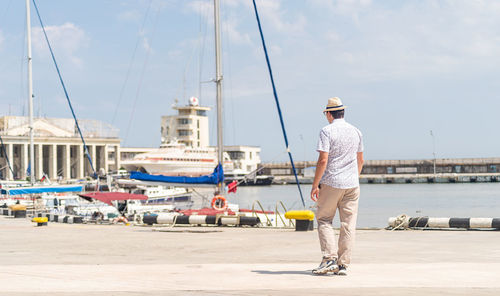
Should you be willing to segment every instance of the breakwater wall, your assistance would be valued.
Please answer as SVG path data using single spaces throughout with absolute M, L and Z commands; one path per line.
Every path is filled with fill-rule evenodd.
M 468 174 L 453 174 L 395 174 L 389 175 L 385 174 L 381 175 L 362 175 L 360 178 L 360 183 L 365 184 L 390 184 L 419 183 L 475 183 L 496 182 L 500 182 L 500 173 Z
M 432 159 L 410 160 L 366 160 L 362 172 L 360 179 L 361 183 L 375 184 L 406 183 L 463 183 L 486 182 L 500 182 L 500 158 L 461 158 L 459 159 Z M 273 184 L 292 184 L 296 182 L 289 162 L 283 162 L 279 163 L 266 163 L 262 164 L 263 168 L 261 173 L 274 176 Z M 316 161 L 304 161 L 295 163 L 300 182 L 304 184 L 311 184 L 314 177 Z
M 360 180 L 360 184 L 389 184 L 422 183 L 475 183 L 496 182 L 500 182 L 500 173 L 496 173 L 494 174 L 416 174 L 399 174 L 365 175 L 361 175 Z M 273 179 L 273 184 L 275 185 L 296 184 L 295 177 L 293 176 L 280 176 Z M 299 182 L 302 184 L 312 184 L 313 178 L 299 177 Z

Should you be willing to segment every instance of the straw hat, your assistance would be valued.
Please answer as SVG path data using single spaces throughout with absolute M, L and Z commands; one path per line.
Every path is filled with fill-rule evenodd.
M 325 110 L 323 112 L 331 111 L 344 110 L 345 108 L 345 107 L 342 103 L 341 99 L 337 97 L 333 97 L 328 99 L 328 103 Z

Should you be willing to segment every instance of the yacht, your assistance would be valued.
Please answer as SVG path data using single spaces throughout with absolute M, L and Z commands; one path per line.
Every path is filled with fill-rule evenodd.
M 195 176 L 204 175 L 212 173 L 218 162 L 217 157 L 217 150 L 213 147 L 187 147 L 184 143 L 172 142 L 173 143 L 162 144 L 159 149 L 154 150 L 150 152 L 138 154 L 133 159 L 122 161 L 121 165 L 128 171 L 140 171 L 154 175 L 158 174 L 170 176 Z M 224 170 L 228 171 L 232 171 L 233 167 L 233 163 L 226 152 L 224 155 Z

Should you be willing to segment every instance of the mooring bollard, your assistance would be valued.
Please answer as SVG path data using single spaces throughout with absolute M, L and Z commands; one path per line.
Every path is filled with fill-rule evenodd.
M 15 218 L 26 218 L 26 205 L 16 204 L 14 205 L 10 205 L 9 208 L 10 209 L 12 214 L 14 217 Z
M 312 211 L 308 210 L 295 210 L 293 211 L 289 211 L 285 213 L 285 218 L 290 219 L 295 219 L 296 221 L 295 226 L 296 224 L 295 230 L 298 231 L 306 231 L 313 230 L 314 228 L 314 214 Z
M 33 219 L 32 217 L 32 222 L 38 223 L 37 224 L 37 226 L 47 226 L 48 222 L 48 218 L 46 217 L 34 217 Z

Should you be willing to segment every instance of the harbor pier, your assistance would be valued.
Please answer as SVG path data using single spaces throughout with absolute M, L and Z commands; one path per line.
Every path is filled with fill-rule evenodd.
M 359 181 L 363 184 L 390 184 L 419 183 L 463 183 L 500 182 L 500 158 L 462 158 L 458 159 L 438 159 L 408 160 L 366 160 Z M 274 184 L 295 184 L 295 180 L 291 166 L 289 162 L 283 162 L 281 163 L 266 163 L 262 164 L 262 174 L 269 174 L 274 176 Z M 306 184 L 311 184 L 314 176 L 316 162 L 310 161 L 302 161 L 295 164 L 299 178 L 299 182 Z
M 496 231 L 413 231 L 359 230 L 348 276 L 312 276 L 311 269 L 317 266 L 321 258 L 316 230 L 307 232 L 297 232 L 293 230 L 226 227 L 220 228 L 176 227 L 137 227 L 118 225 L 96 225 L 49 223 L 47 227 L 37 227 L 27 219 L 10 219 L 0 215 L 1 236 L 7 243 L 0 244 L 0 294 L 12 296 L 35 295 L 128 295 L 348 295 L 390 295 L 500 295 L 498 272 L 500 265 L 500 253 L 496 251 L 500 242 L 500 237 Z

